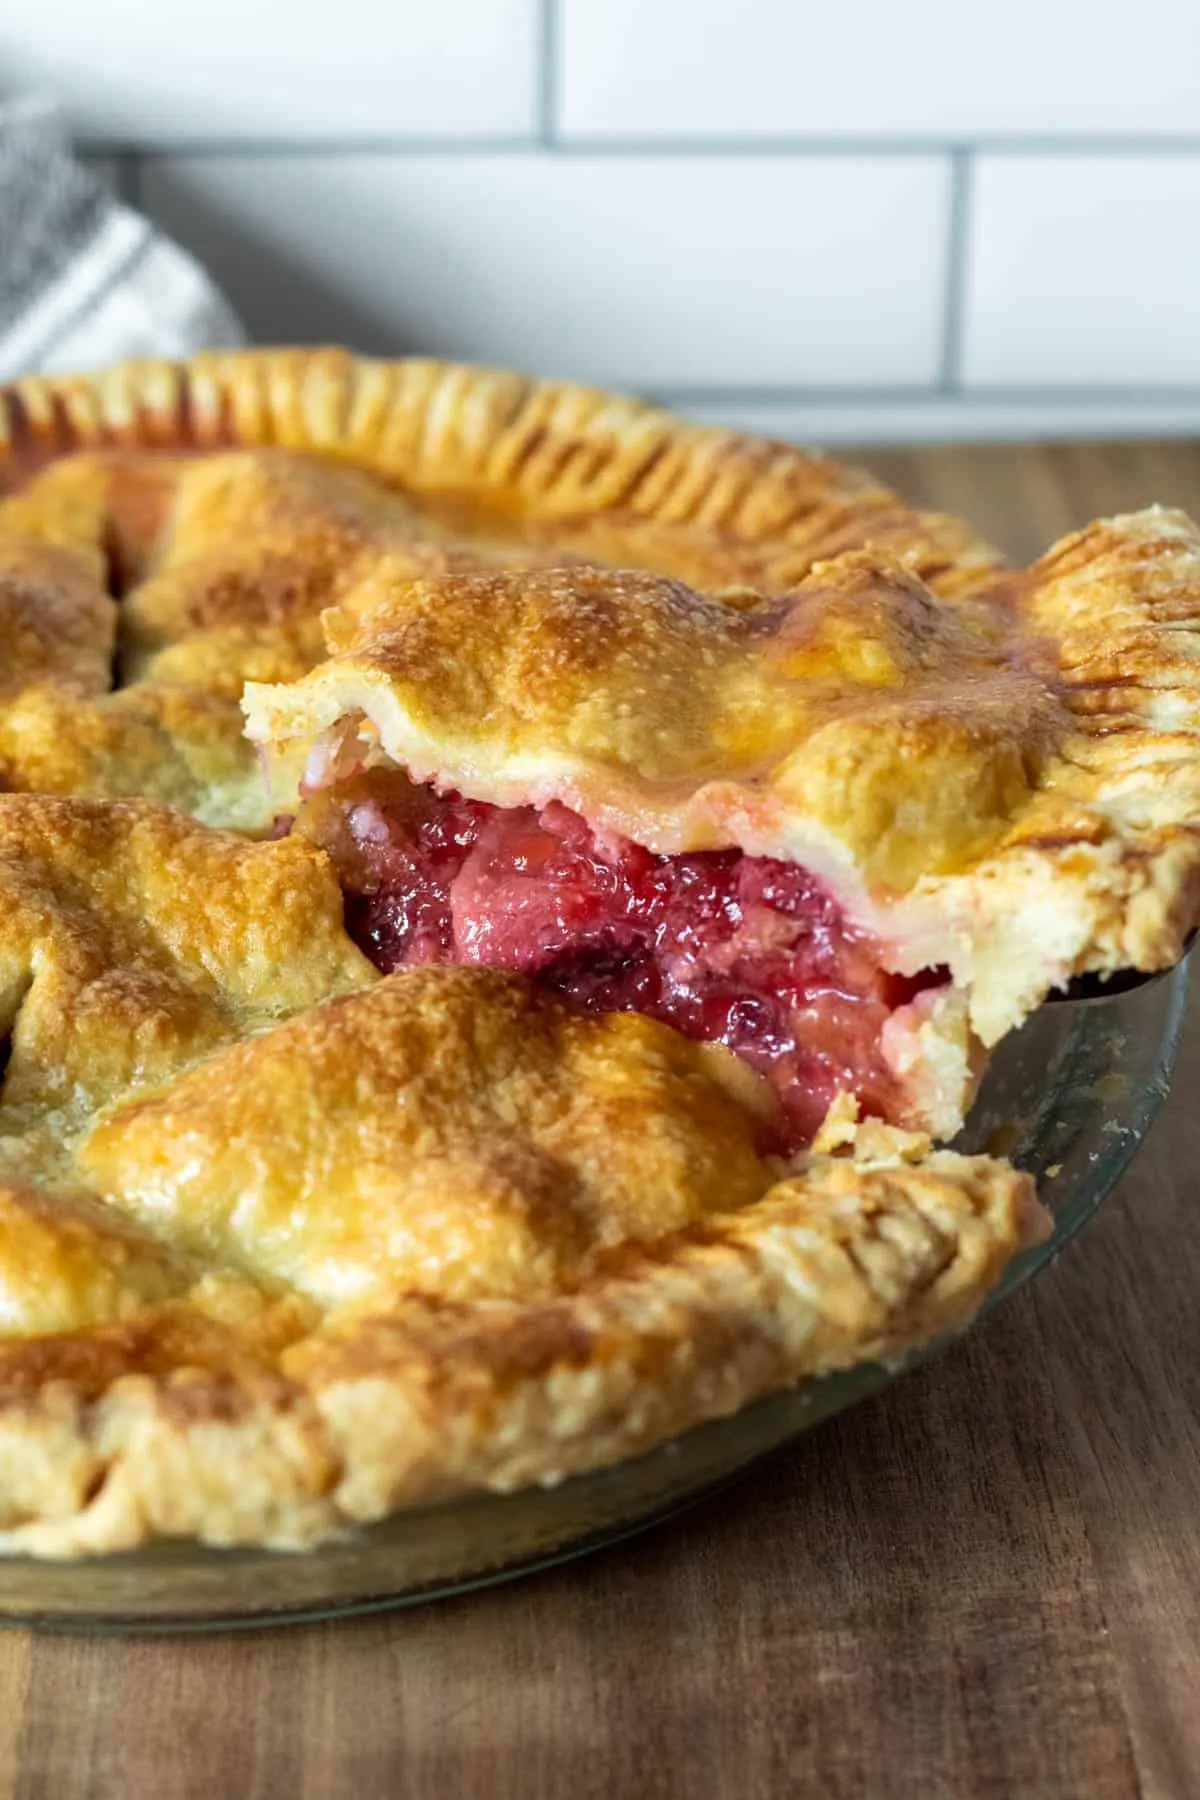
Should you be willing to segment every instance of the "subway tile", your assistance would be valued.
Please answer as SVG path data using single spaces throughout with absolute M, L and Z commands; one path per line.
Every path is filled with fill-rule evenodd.
M 965 317 L 963 378 L 968 386 L 1084 387 L 1200 385 L 1200 234 L 1200 156 L 1008 157 L 982 158 L 974 175 Z
M 530 155 L 458 156 L 225 157 L 148 159 L 141 178 L 144 204 L 166 228 L 207 262 L 260 340 L 341 339 L 372 351 L 440 353 L 632 387 L 803 384 L 821 387 L 926 384 L 938 369 L 947 200 L 947 169 L 938 158 L 600 159 Z
M 801 5 L 789 0 L 560 0 L 560 124 L 566 136 L 704 137 L 795 135 L 934 135 L 1112 133 L 1195 133 L 1200 127 L 1200 8 L 1191 0 L 1012 0 L 1001 6 L 965 5 L 962 0 L 868 0 L 856 5 Z
M 75 129 L 88 138 L 139 141 L 442 135 L 456 133 L 526 134 L 533 124 L 535 0 L 437 0 L 437 4 L 376 0 L 291 0 L 275 7 L 256 0 L 103 0 L 1 0 L 0 65 L 6 91 L 49 91 L 64 101 Z

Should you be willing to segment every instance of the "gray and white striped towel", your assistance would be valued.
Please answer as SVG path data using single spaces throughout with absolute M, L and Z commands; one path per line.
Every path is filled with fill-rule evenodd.
M 182 356 L 206 346 L 229 346 L 243 341 L 237 317 L 197 263 L 140 215 L 111 197 L 98 177 L 74 159 L 61 117 L 51 103 L 32 98 L 0 106 L 0 381 L 31 372 L 82 370 L 136 355 Z

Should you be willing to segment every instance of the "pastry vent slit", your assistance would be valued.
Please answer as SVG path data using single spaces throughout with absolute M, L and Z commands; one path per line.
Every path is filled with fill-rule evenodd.
M 126 556 L 114 521 L 110 520 L 105 523 L 101 544 L 105 568 L 104 583 L 106 590 L 118 609 L 110 661 L 109 684 L 111 691 L 127 686 L 125 631 L 121 603 L 135 584 L 137 577 Z
M 37 436 L 28 407 L 18 387 L 9 387 L 0 394 L 3 417 L 0 423 L 0 441 L 5 451 L 0 468 L 0 495 L 17 490 L 36 467 Z
M 118 602 L 124 598 L 132 583 L 132 573 L 127 566 L 115 523 L 110 520 L 105 523 L 102 536 L 101 547 L 105 568 L 104 580 L 106 589 L 112 599 Z
M 13 980 L 7 991 L 0 990 L 0 1107 L 4 1103 L 7 1074 L 12 1054 L 13 1042 L 22 1008 L 33 984 L 33 970 L 25 969 Z

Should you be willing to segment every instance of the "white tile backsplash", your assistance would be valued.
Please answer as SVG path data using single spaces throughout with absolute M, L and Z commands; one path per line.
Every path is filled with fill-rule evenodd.
M 142 197 L 150 213 L 204 258 L 256 334 L 306 339 L 348 335 L 360 346 L 386 352 L 437 352 L 624 385 L 699 387 L 922 385 L 935 379 L 939 360 L 947 189 L 946 165 L 938 158 L 725 159 L 573 158 L 542 156 L 376 156 L 153 159 L 142 174 Z
M 795 0 L 561 0 L 561 126 L 566 136 L 739 137 L 884 134 L 969 137 L 997 133 L 1190 133 L 1200 130 L 1200 7 L 1192 0 L 1008 0 L 1002 5 L 971 4 L 971 0 L 871 0 L 857 4 L 802 4 Z
M 947 0 L 863 0 L 842 9 L 783 0 L 272 0 L 0 0 L 0 96 L 34 87 L 58 94 L 103 170 L 214 269 L 260 340 L 341 340 L 375 352 L 434 351 L 638 388 L 733 421 L 829 441 L 1200 430 L 1200 22 L 1198 0 L 1010 0 L 1000 9 Z
M 439 135 L 453 133 L 527 133 L 532 127 L 535 90 L 535 0 L 287 0 L 0 0 L 0 81 L 7 92 L 36 89 L 54 92 L 67 105 L 74 127 L 87 137 L 132 141 L 199 138 L 252 139 Z
M 1050 160 L 997 156 L 980 159 L 975 175 L 967 285 L 965 294 L 963 378 L 966 386 L 1115 387 L 1200 386 L 1200 157 L 1063 157 Z

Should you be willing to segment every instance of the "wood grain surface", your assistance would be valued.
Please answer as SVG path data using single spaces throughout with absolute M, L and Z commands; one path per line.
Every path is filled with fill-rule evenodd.
M 806 1438 L 757 1476 L 680 1520 L 577 1565 L 455 1601 L 368 1620 L 208 1638 L 96 1639 L 0 1632 L 0 1797 L 323 1800 L 331 1796 L 493 1796 L 500 1800 L 806 1795 L 1029 1800 L 1181 1800 L 1200 1793 L 1200 1237 L 1200 1031 L 1191 1030 L 1168 1108 L 1122 1189 L 1055 1267 L 942 1360 Z M 1163 499 L 1200 512 L 1200 448 L 1142 445 L 867 454 L 870 464 L 914 499 L 968 514 L 1010 553 L 1027 556 L 1087 517 Z

